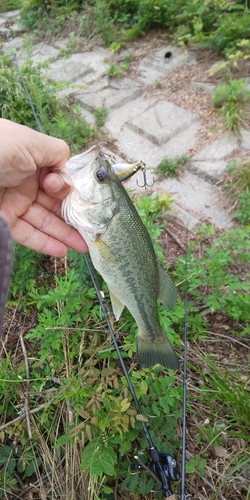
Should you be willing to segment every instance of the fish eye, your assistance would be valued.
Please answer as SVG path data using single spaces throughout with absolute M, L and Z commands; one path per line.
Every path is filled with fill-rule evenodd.
M 100 169 L 96 171 L 95 175 L 98 182 L 102 183 L 103 181 L 104 183 L 107 177 L 107 173 L 104 168 L 100 168 Z

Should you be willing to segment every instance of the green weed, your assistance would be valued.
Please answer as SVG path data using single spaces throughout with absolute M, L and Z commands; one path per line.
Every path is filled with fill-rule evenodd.
M 167 156 L 164 156 L 161 162 L 158 166 L 155 171 L 157 175 L 162 176 L 166 175 L 170 177 L 179 177 L 180 169 L 184 167 L 186 165 L 190 158 L 187 156 L 183 155 L 183 156 L 172 159 Z
M 43 268 L 42 263 L 47 258 L 42 255 L 16 243 L 14 249 L 14 261 L 12 273 L 11 287 L 10 300 L 10 304 L 12 307 L 16 307 L 20 310 L 29 310 L 33 303 L 33 299 L 32 294 L 40 279 L 48 277 Z
M 197 454 L 195 458 L 189 460 L 186 466 L 186 473 L 189 474 L 193 474 L 197 472 L 203 477 L 205 476 L 205 470 L 207 463 L 206 459 L 205 459 L 199 454 Z
M 155 88 L 159 89 L 162 88 L 162 83 L 160 79 L 157 79 L 155 82 Z
M 218 311 L 225 313 L 228 317 L 238 321 L 238 329 L 235 333 L 239 335 L 246 335 L 248 331 L 249 291 L 250 289 L 248 268 L 250 260 L 250 244 L 247 232 L 244 228 L 240 227 L 232 230 L 228 230 L 223 234 L 214 240 L 211 246 L 205 249 L 204 257 L 197 259 L 194 253 L 190 253 L 188 262 L 189 270 L 189 292 L 191 305 L 202 303 L 208 307 L 211 313 Z M 185 260 L 181 257 L 178 262 L 175 271 L 176 276 L 180 280 L 185 280 Z M 240 276 L 238 270 L 241 269 Z M 194 249 L 198 247 L 193 246 Z
M 242 225 L 250 226 L 250 193 L 249 189 L 246 190 L 239 194 L 238 201 L 237 209 L 236 211 L 233 215 L 233 217 L 238 219 Z
M 107 72 L 107 76 L 110 78 L 117 78 L 121 76 L 122 74 L 122 70 L 119 66 L 115 64 L 111 64 Z
M 247 189 L 250 189 L 250 161 L 248 160 L 245 161 L 239 160 L 227 165 L 227 170 L 230 175 L 230 182 L 228 186 L 231 190 L 232 194 L 236 195 L 241 193 Z
M 134 198 L 134 202 L 137 210 L 141 218 L 149 233 L 153 243 L 156 254 L 158 258 L 161 262 L 165 262 L 165 258 L 161 247 L 160 246 L 160 236 L 164 226 L 161 218 L 166 211 L 170 209 L 172 199 L 168 193 L 162 191 L 153 197 L 145 195 L 138 196 Z
M 196 395 L 193 396 L 197 402 L 205 403 L 208 409 L 206 419 L 210 423 L 205 426 L 200 426 L 197 434 L 196 443 L 206 442 L 206 449 L 211 448 L 215 451 L 218 446 L 223 446 L 225 453 L 227 447 L 233 439 L 244 439 L 244 445 L 237 453 L 237 461 L 234 453 L 233 461 L 228 460 L 226 477 L 233 476 L 235 463 L 240 463 L 242 468 L 244 460 L 249 464 L 249 454 L 245 452 L 249 449 L 250 439 L 249 427 L 250 423 L 250 414 L 249 397 L 248 376 L 243 373 L 241 368 L 236 365 L 234 370 L 226 369 L 215 362 L 209 354 L 206 358 L 206 371 L 198 370 L 200 383 Z M 223 486 L 224 482 L 223 480 L 217 491 Z M 199 414 L 197 416 L 199 420 Z
M 74 53 L 78 51 L 79 53 L 82 43 L 80 37 L 73 34 L 68 39 L 67 44 L 65 48 L 61 49 L 60 53 L 60 57 L 64 57 L 67 58 Z
M 24 5 L 21 4 L 23 4 L 22 0 L 2 0 L 1 2 L 0 9 L 0 13 L 4 13 L 5 12 L 14 10 L 19 9 Z
M 134 56 L 132 55 L 128 55 L 126 56 L 125 56 L 120 64 L 111 64 L 107 72 L 107 76 L 110 78 L 116 78 L 120 77 L 130 70 L 131 66 L 131 62 L 134 60 Z
M 41 67 L 33 65 L 29 60 L 22 67 L 22 72 L 39 120 L 42 125 L 44 132 L 53 135 L 65 140 L 69 145 L 73 151 L 78 150 L 86 144 L 88 140 L 96 135 L 96 130 L 90 127 L 84 118 L 80 116 L 79 108 L 70 106 L 66 102 L 56 100 L 56 89 L 54 85 L 47 80 L 42 73 Z M 0 99 L 1 117 L 11 120 L 15 122 L 28 125 L 36 129 L 37 125 L 31 108 L 16 67 L 8 56 L 0 56 L 0 80 L 1 92 Z
M 105 121 L 108 115 L 108 111 L 106 107 L 100 107 L 94 109 L 93 113 L 95 117 L 96 126 L 99 127 L 103 127 L 105 123 Z
M 215 91 L 212 100 L 212 105 L 221 115 L 227 129 L 239 134 L 239 129 L 249 117 L 250 92 L 247 88 L 247 83 L 242 80 L 232 80 L 228 83 L 223 83 L 218 86 Z
M 242 225 L 250 225 L 250 198 L 249 194 L 250 190 L 250 163 L 247 159 L 247 161 L 237 161 L 227 166 L 227 170 L 229 173 L 229 178 L 226 184 L 226 191 L 229 193 L 230 199 L 234 199 L 237 207 L 233 217 L 238 219 Z

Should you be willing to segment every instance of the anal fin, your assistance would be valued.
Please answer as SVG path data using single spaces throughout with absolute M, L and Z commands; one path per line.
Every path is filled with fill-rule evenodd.
M 109 289 L 110 296 L 113 312 L 116 319 L 117 320 L 119 320 L 120 317 L 124 308 L 124 305 L 119 298 L 113 291 L 110 287 Z
M 171 309 L 174 307 L 176 301 L 177 295 L 177 291 L 174 283 L 172 279 L 159 263 L 158 262 L 159 280 L 159 297 L 158 297 L 162 304 Z

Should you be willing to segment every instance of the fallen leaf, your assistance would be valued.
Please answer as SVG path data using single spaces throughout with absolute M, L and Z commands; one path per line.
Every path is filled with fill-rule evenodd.
M 225 447 L 224 447 L 220 445 L 218 445 L 215 449 L 215 453 L 217 457 L 222 458 L 228 458 L 229 456 L 229 454 Z

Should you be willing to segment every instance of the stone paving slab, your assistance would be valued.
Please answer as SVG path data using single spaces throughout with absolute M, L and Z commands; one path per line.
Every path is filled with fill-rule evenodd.
M 86 84 L 82 81 L 84 77 L 80 79 L 71 83 L 68 87 L 68 84 L 66 87 L 56 91 L 56 96 L 58 99 L 62 99 L 66 97 L 74 97 L 80 92 L 84 89 L 86 88 Z
M 4 24 L 6 21 L 3 21 L 5 22 L 1 25 L 0 26 L 0 34 L 5 35 L 9 30 L 10 29 L 6 28 Z
M 46 71 L 46 75 L 49 79 L 54 80 L 60 82 L 65 81 L 69 82 L 73 82 L 93 71 L 89 66 L 83 65 L 79 65 L 79 62 L 74 60 L 70 60 L 59 60 L 55 62 L 50 64 L 50 68 Z
M 62 98 L 66 96 L 71 96 L 75 98 L 76 102 L 78 102 L 77 99 L 78 94 L 81 94 L 85 89 L 85 91 L 90 88 L 92 92 L 98 93 L 109 86 L 109 82 L 107 77 L 105 77 L 100 80 L 95 80 L 90 86 L 86 83 L 86 79 L 89 75 L 89 72 L 88 74 L 81 78 L 76 80 L 70 84 L 65 88 L 56 92 L 57 96 L 57 97 Z M 82 104 L 82 102 L 79 103 Z
M 146 97 L 144 94 L 133 100 L 133 102 L 114 110 L 110 110 L 105 123 L 105 127 L 111 136 L 115 138 L 116 146 L 127 159 L 133 162 L 141 159 L 146 162 L 147 166 L 150 170 L 157 167 L 165 155 L 172 157 L 178 156 L 186 154 L 189 149 L 196 146 L 196 137 L 199 130 L 199 122 L 196 122 L 184 131 L 169 140 L 167 143 L 160 146 L 153 143 L 147 138 L 133 131 L 127 125 L 130 119 L 142 113 L 155 102 L 152 98 Z M 130 179 L 133 183 L 133 178 Z
M 198 116 L 177 106 L 170 102 L 165 101 L 161 101 L 154 106 L 147 110 L 139 116 L 130 121 L 127 125 L 130 129 L 147 138 L 152 142 L 160 146 L 176 135 L 185 130 L 192 124 L 198 120 Z
M 15 17 L 13 18 L 18 18 L 20 15 L 20 9 L 16 9 L 18 10 L 14 10 L 3 13 L 1 13 L 0 17 L 2 17 L 6 19 L 9 19 Z
M 166 212 L 166 215 L 169 215 L 174 216 L 179 218 L 184 226 L 189 230 L 192 230 L 201 225 L 201 220 L 190 213 L 182 207 L 177 203 L 171 203 L 171 211 Z
M 47 44 L 40 42 L 42 43 L 36 44 L 33 48 L 32 53 L 30 57 L 35 63 L 41 63 L 52 58 L 57 57 L 60 51 L 57 49 Z
M 248 130 L 242 129 L 241 132 L 241 147 L 245 149 L 250 149 L 250 131 Z
M 92 71 L 85 77 L 84 82 L 87 83 L 92 83 L 104 77 L 107 72 L 109 66 L 110 66 L 113 56 L 110 52 L 105 49 L 100 48 L 96 47 L 91 51 L 81 53 L 77 53 L 73 54 L 66 60 L 71 61 L 69 60 L 77 61 L 79 65 L 79 73 L 81 65 L 88 66 Z
M 208 93 L 211 95 L 216 87 L 216 85 L 208 82 L 204 82 L 200 81 L 192 80 L 191 84 L 194 89 L 199 89 L 203 90 Z
M 11 48 L 17 50 L 21 49 L 23 45 L 23 38 L 20 36 L 11 39 Z M 8 42 L 4 43 L 0 51 L 5 53 L 11 50 Z
M 95 126 L 95 116 L 87 110 L 85 109 L 84 108 L 80 114 L 83 118 L 84 117 L 88 125 L 93 126 Z
M 20 24 L 19 22 L 15 22 L 15 23 L 11 25 L 11 30 L 16 33 L 20 33 L 20 34 L 25 32 L 25 27 Z
M 153 177 L 152 171 L 147 171 L 147 175 L 148 185 L 154 182 L 153 187 L 148 189 L 149 194 L 153 188 L 154 192 L 163 191 L 168 192 L 174 199 L 174 203 L 170 205 L 172 206 L 175 214 L 188 224 L 188 228 L 192 229 L 204 222 L 211 224 L 215 224 L 218 228 L 230 227 L 231 223 L 231 219 L 227 212 L 220 203 L 219 198 L 219 191 L 215 186 L 194 174 L 186 171 L 181 179 L 172 178 L 168 177 L 157 180 L 156 176 Z M 126 187 L 138 193 L 142 193 L 145 191 L 137 185 L 136 180 L 142 185 L 142 178 L 139 176 L 140 172 L 138 172 L 137 177 L 135 176 L 124 183 Z
M 207 146 L 192 158 L 193 161 L 200 160 L 204 161 L 205 160 L 218 160 L 223 159 L 227 156 L 231 154 L 237 147 L 237 138 L 225 134 L 212 143 Z
M 175 46 L 170 45 L 162 48 L 158 50 L 152 54 L 142 60 L 141 65 L 147 67 L 156 69 L 160 72 L 164 74 L 168 73 L 180 66 L 183 66 L 187 64 L 195 64 L 196 60 L 195 53 L 183 51 Z M 171 52 L 172 56 L 168 59 L 165 58 L 165 53 Z
M 175 201 L 180 207 L 184 209 L 188 208 L 189 213 L 201 222 L 205 222 L 215 224 L 219 229 L 231 225 L 231 218 L 220 202 L 220 197 L 218 189 L 210 183 L 198 177 L 194 174 L 186 171 L 181 180 L 170 178 L 158 181 L 155 181 L 154 188 L 155 190 L 162 189 L 170 193 L 175 197 Z
M 191 161 L 187 168 L 188 168 L 188 170 L 200 176 L 200 177 L 213 183 L 216 183 L 220 178 L 222 174 L 225 170 L 228 163 L 227 161 L 221 160 L 214 160 L 212 161 Z
M 123 86 L 118 85 L 117 82 L 113 86 L 113 81 L 109 86 L 105 86 L 105 85 L 97 90 L 93 87 L 89 86 L 86 90 L 76 96 L 76 100 L 91 112 L 97 107 L 105 107 L 109 110 L 113 109 L 118 108 L 131 101 L 140 95 L 144 92 L 144 88 L 135 83 L 131 79 L 131 81 Z

